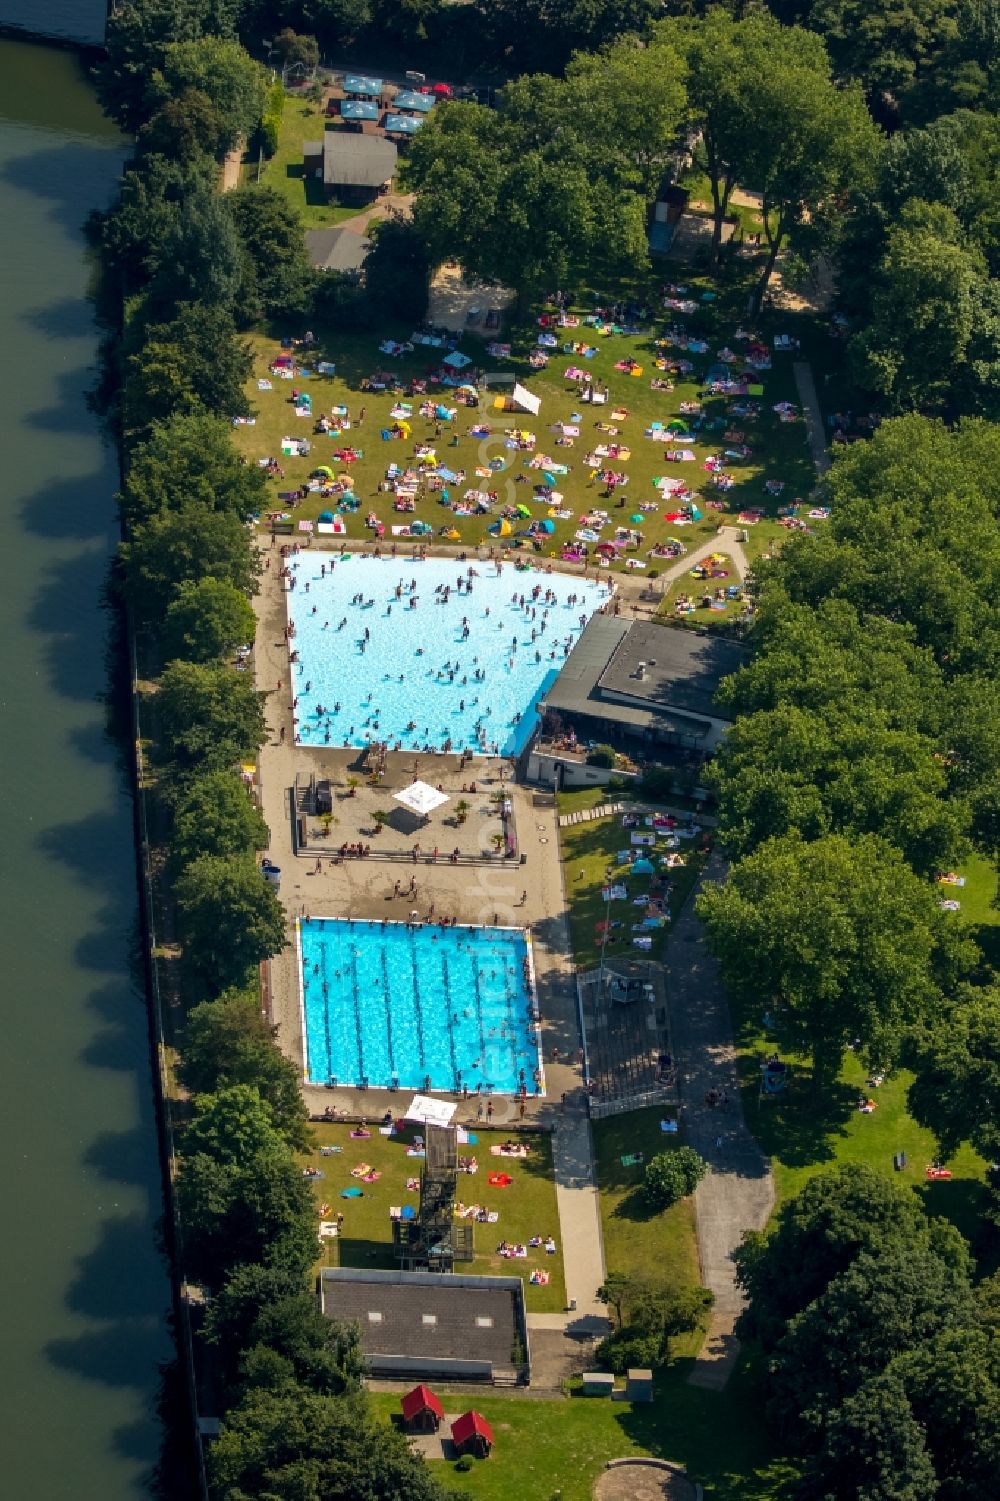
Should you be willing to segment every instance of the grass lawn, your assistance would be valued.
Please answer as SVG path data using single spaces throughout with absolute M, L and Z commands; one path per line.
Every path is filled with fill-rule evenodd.
M 582 968 L 595 968 L 600 960 L 600 944 L 597 925 L 605 920 L 610 906 L 612 921 L 621 921 L 622 927 L 611 934 L 607 947 L 610 955 L 630 949 L 631 923 L 635 911 L 628 902 L 606 903 L 602 894 L 609 870 L 622 871 L 616 862 L 616 853 L 628 846 L 629 833 L 622 828 L 621 815 L 559 828 L 565 885 L 570 909 L 570 924 L 575 963 Z M 668 910 L 673 919 L 688 896 L 705 861 L 689 840 L 682 841 L 679 852 L 685 863 L 666 872 L 669 880 Z M 658 880 L 657 876 L 629 874 L 628 881 L 629 896 L 647 895 Z M 654 931 L 653 958 L 658 957 L 669 928 Z M 656 856 L 668 853 L 665 846 Z
M 951 1181 L 928 1181 L 925 1169 L 938 1155 L 933 1135 L 915 1122 L 906 1107 L 906 1091 L 913 1076 L 902 1068 L 875 1089 L 866 1085 L 866 1072 L 857 1056 L 849 1052 L 836 1087 L 825 1098 L 814 1090 L 810 1060 L 781 1052 L 792 1068 L 786 1095 L 760 1099 L 760 1062 L 771 1049 L 762 1035 L 745 1026 L 736 1028 L 744 1111 L 749 1129 L 772 1162 L 778 1204 L 799 1192 L 812 1175 L 842 1162 L 862 1162 L 915 1188 L 930 1212 L 950 1218 L 975 1247 L 979 1231 L 986 1164 L 970 1147 L 964 1147 L 948 1164 L 954 1174 Z M 862 1095 L 877 1102 L 875 1113 L 862 1113 L 856 1106 Z M 892 1159 L 899 1150 L 906 1154 L 906 1167 L 897 1174 Z
M 678 1136 L 664 1135 L 658 1126 L 664 1110 L 654 1107 L 593 1122 L 592 1129 L 600 1198 L 607 1270 L 626 1272 L 679 1285 L 695 1285 L 700 1282 L 692 1200 L 684 1200 L 665 1211 L 650 1212 L 641 1190 L 644 1165 L 623 1167 L 622 1157 L 641 1152 L 646 1162 L 659 1153 L 674 1150 L 680 1143 Z M 701 1339 L 694 1337 L 695 1350 Z
M 324 106 L 312 103 L 304 98 L 287 95 L 279 135 L 278 149 L 274 157 L 264 164 L 260 179 L 263 184 L 281 191 L 301 216 L 304 229 L 332 226 L 359 213 L 357 206 L 343 207 L 327 200 L 321 184 L 305 179 L 303 169 L 303 142 L 322 139 L 326 128 L 340 128 L 326 116 Z M 244 169 L 246 178 L 256 181 L 257 163 L 251 163 Z
M 420 518 L 437 534 L 454 528 L 462 545 L 490 542 L 488 528 L 504 505 L 528 501 L 540 472 L 529 467 L 530 454 L 503 447 L 507 428 L 527 427 L 537 435 L 536 451 L 570 467 L 557 481 L 567 516 L 548 516 L 544 502 L 531 508 L 532 517 L 555 521 L 550 540 L 537 552 L 526 537 L 511 538 L 539 561 L 558 556 L 580 528 L 580 518 L 597 507 L 607 510 L 611 519 L 600 535 L 606 539 L 619 524 L 642 532 L 643 543 L 628 556 L 649 564 L 649 576 L 667 563 L 647 556 L 655 544 L 677 536 L 689 551 L 714 536 L 720 523 L 735 520 L 742 508 L 761 507 L 769 519 L 750 527 L 752 552 L 770 546 L 781 531 L 774 522 L 779 506 L 809 495 L 814 479 L 802 422 L 781 423 L 772 408 L 778 401 L 796 399 L 790 356 L 777 355 L 773 369 L 762 376 L 765 392 L 757 419 L 727 418 L 724 399 L 706 401 L 705 414 L 715 426 L 696 434 L 694 463 L 667 463 L 664 444 L 643 436 L 648 423 L 677 417 L 681 401 L 696 399 L 706 369 L 726 343 L 734 347 L 738 321 L 712 302 L 685 322 L 708 341 L 709 353 L 694 357 L 696 372 L 669 393 L 650 390 L 657 353 L 654 334 L 610 335 L 582 326 L 561 331 L 560 339 L 579 339 L 597 347 L 593 360 L 554 351 L 548 368 L 532 373 L 526 359 L 538 330 L 534 323 L 510 333 L 515 358 L 506 361 L 486 356 L 482 341 L 469 334 L 461 347 L 485 371 L 509 370 L 542 399 L 541 413 L 534 419 L 460 407 L 454 425 L 446 425 L 436 443 L 437 458 L 467 478 L 450 486 L 450 509 L 435 494 L 419 497 L 413 517 L 395 515 L 390 496 L 377 490 L 389 463 L 410 463 L 415 442 L 433 437 L 433 423 L 414 416 L 411 440 L 381 441 L 395 397 L 387 392 L 361 393 L 360 380 L 387 366 L 401 382 L 427 375 L 439 366 L 440 352 L 418 348 L 396 360 L 378 353 L 384 336 L 405 340 L 413 329 L 387 324 L 364 334 L 317 330 L 321 346 L 312 357 L 337 363 L 336 376 L 273 382 L 271 391 L 258 391 L 255 378 L 265 377 L 279 346 L 273 337 L 254 338 L 255 382 L 250 394 L 257 413 L 255 426 L 235 429 L 236 442 L 251 462 L 279 453 L 283 435 L 312 438 L 309 457 L 281 459 L 286 478 L 272 482 L 272 495 L 299 487 L 319 464 L 347 470 L 333 452 L 351 442 L 361 451 L 348 469 L 361 510 L 347 517 L 347 539 L 373 539 L 364 522 L 370 509 L 387 527 Z M 601 439 L 628 444 L 632 458 L 610 462 L 629 476 L 628 488 L 609 500 L 582 459 Z M 666 474 L 682 479 L 701 494 L 702 520 L 684 527 L 663 519 L 670 507 L 653 487 L 653 477 Z M 355 425 L 338 438 L 313 434 L 314 420 L 295 417 L 290 400 L 292 386 L 310 389 L 314 418 L 335 404 L 348 406 Z M 723 430 L 734 423 L 743 431 L 752 454 L 745 460 L 725 460 L 735 482 L 729 493 L 713 489 L 703 465 L 706 457 L 724 450 Z M 587 407 L 562 377 L 570 364 L 584 365 L 611 392 L 606 407 Z M 481 485 L 499 493 L 489 515 L 457 515 L 465 491 Z M 551 424 L 568 420 L 579 411 L 581 435 L 570 447 L 557 447 Z M 336 502 L 313 491 L 296 509 L 297 517 L 313 519 Z M 594 430 L 620 404 L 629 410 L 616 439 Z M 615 362 L 635 357 L 644 367 L 640 379 L 615 371 Z M 473 420 L 488 422 L 494 430 L 487 440 L 468 435 Z M 300 191 L 300 183 L 285 177 L 280 155 L 268 170 Z M 785 484 L 781 496 L 768 495 L 763 485 L 768 478 Z M 656 333 L 679 318 L 662 312 L 655 319 Z M 293 119 L 305 106 L 290 100 L 286 120 Z M 366 415 L 361 429 L 355 424 L 362 405 Z M 726 613 L 735 617 L 741 606 L 733 602 Z
M 975 854 L 962 861 L 960 869 L 966 878 L 966 886 L 948 894 L 956 896 L 961 902 L 962 915 L 973 930 L 973 936 L 989 962 L 995 967 L 1000 967 L 1000 908 L 998 904 L 998 873 L 996 867 L 984 856 Z
M 656 1398 L 650 1405 L 590 1399 L 575 1395 L 567 1399 L 532 1400 L 521 1397 L 477 1396 L 474 1403 L 492 1425 L 496 1441 L 493 1455 L 466 1474 L 457 1473 L 451 1463 L 435 1462 L 432 1470 L 444 1485 L 484 1501 L 551 1501 L 591 1501 L 593 1484 L 609 1458 L 652 1455 L 685 1464 L 693 1478 L 702 1482 L 711 1501 L 776 1501 L 789 1470 L 766 1454 L 766 1434 L 741 1375 L 737 1373 L 724 1394 L 709 1393 L 686 1385 L 690 1362 L 683 1361 L 656 1380 Z M 371 1396 L 372 1405 L 390 1421 L 399 1410 L 399 1395 L 378 1393 Z M 459 1393 L 442 1397 L 446 1412 L 460 1412 L 469 1402 Z
M 500 1213 L 497 1224 L 475 1224 L 475 1261 L 459 1270 L 486 1275 L 523 1275 L 528 1311 L 561 1311 L 567 1304 L 549 1137 L 542 1134 L 528 1136 L 532 1152 L 527 1159 L 493 1158 L 489 1147 L 506 1139 L 504 1131 L 476 1129 L 477 1142 L 461 1151 L 478 1159 L 479 1172 L 460 1178 L 459 1197 L 467 1204 L 478 1203 Z M 405 1148 L 419 1128 L 410 1126 L 398 1137 L 384 1138 L 372 1124 L 370 1140 L 352 1140 L 348 1125 L 315 1124 L 316 1149 L 301 1160 L 325 1173 L 313 1186 L 317 1204 L 330 1205 L 329 1219 L 341 1211 L 345 1217 L 340 1238 L 323 1243 L 323 1264 L 363 1267 L 394 1267 L 389 1205 L 419 1204 L 419 1192 L 406 1191 L 406 1179 L 421 1177 L 422 1159 L 406 1157 Z M 561 1249 L 554 1255 L 532 1250 L 527 1260 L 509 1260 L 494 1254 L 500 1240 L 525 1243 L 534 1235 L 552 1235 Z M 361 1183 L 351 1177 L 351 1169 L 364 1162 L 383 1175 L 375 1184 Z M 489 1187 L 487 1173 L 500 1168 L 515 1180 L 509 1188 Z M 528 1278 L 535 1267 L 550 1273 L 548 1286 L 529 1285 Z M 341 1200 L 342 1188 L 361 1186 L 364 1198 Z M 320 1146 L 341 1145 L 342 1155 L 321 1156 Z

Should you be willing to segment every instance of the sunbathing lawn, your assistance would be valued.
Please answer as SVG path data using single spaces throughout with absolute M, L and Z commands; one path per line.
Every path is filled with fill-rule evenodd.
M 550 1140 L 542 1133 L 526 1136 L 532 1150 L 528 1159 L 494 1158 L 489 1147 L 506 1140 L 507 1132 L 476 1129 L 477 1144 L 460 1148 L 460 1155 L 476 1156 L 480 1171 L 460 1178 L 459 1198 L 467 1204 L 480 1203 L 500 1214 L 498 1223 L 475 1225 L 475 1261 L 458 1269 L 484 1275 L 523 1275 L 528 1311 L 561 1312 L 566 1302 L 560 1231 L 553 1178 Z M 373 1124 L 369 1140 L 352 1140 L 349 1125 L 321 1123 L 315 1125 L 316 1149 L 302 1158 L 303 1164 L 319 1168 L 325 1176 L 313 1184 L 317 1205 L 329 1203 L 331 1220 L 340 1211 L 345 1217 L 341 1238 L 324 1242 L 320 1264 L 391 1268 L 397 1265 L 392 1249 L 390 1206 L 419 1203 L 419 1193 L 405 1190 L 407 1177 L 420 1178 L 422 1159 L 406 1157 L 405 1148 L 420 1127 L 408 1126 L 399 1137 L 384 1138 Z M 552 1235 L 560 1249 L 555 1256 L 532 1250 L 526 1260 L 503 1259 L 494 1253 L 499 1241 L 526 1242 L 535 1235 Z M 372 1185 L 351 1178 L 351 1169 L 366 1162 L 383 1177 Z M 509 1188 L 490 1187 L 486 1180 L 492 1169 L 506 1172 L 515 1180 Z M 530 1285 L 528 1279 L 535 1267 L 551 1274 L 548 1286 Z M 362 1187 L 363 1199 L 340 1199 L 342 1188 Z M 320 1146 L 341 1145 L 344 1152 L 335 1156 L 321 1156 Z
M 621 814 L 559 828 L 574 959 L 579 968 L 590 969 L 599 965 L 601 948 L 597 925 L 606 919 L 609 905 L 612 921 L 621 921 L 622 928 L 611 933 L 607 946 L 607 954 L 631 952 L 631 922 L 638 909 L 625 902 L 606 903 L 602 895 L 608 871 L 621 869 L 616 864 L 616 853 L 629 845 L 629 831 L 622 829 Z M 669 871 L 671 890 L 668 900 L 668 909 L 673 920 L 687 899 L 704 864 L 704 857 L 691 847 L 696 841 L 682 841 L 679 852 L 686 863 Z M 657 877 L 631 874 L 628 878 L 629 895 L 646 895 Z M 661 955 L 669 927 L 653 931 L 653 946 L 649 957 L 657 958 Z
M 320 184 L 304 179 L 302 146 L 305 141 L 322 139 L 326 127 L 339 128 L 334 121 L 328 121 L 323 105 L 317 105 L 304 98 L 288 94 L 286 100 L 279 135 L 278 149 L 274 157 L 264 163 L 260 179 L 261 183 L 283 193 L 301 216 L 304 229 L 312 229 L 334 225 L 360 213 L 358 206 L 339 207 L 335 201 L 328 202 Z M 257 181 L 257 162 L 250 162 L 244 169 L 244 180 Z
M 486 371 L 511 371 L 543 400 L 537 419 L 459 407 L 454 424 L 445 426 L 435 446 L 438 460 L 467 473 L 465 483 L 449 485 L 451 505 L 480 484 L 501 494 L 490 515 L 458 517 L 435 496 L 424 496 L 411 516 L 394 513 L 391 496 L 376 489 L 389 463 L 407 464 L 417 441 L 433 437 L 433 422 L 414 416 L 411 439 L 382 441 L 379 430 L 389 429 L 392 394 L 360 392 L 360 380 L 385 367 L 405 381 L 437 369 L 442 352 L 420 347 L 396 360 L 378 352 L 382 338 L 407 339 L 412 328 L 387 325 L 363 334 L 316 329 L 320 345 L 313 357 L 337 363 L 337 376 L 273 382 L 272 390 L 257 390 L 279 348 L 276 338 L 259 335 L 252 340 L 255 362 L 251 399 L 257 413 L 256 426 L 235 429 L 236 442 L 252 463 L 272 455 L 280 459 L 286 477 L 271 484 L 276 509 L 279 491 L 292 491 L 324 462 L 340 473 L 348 468 L 332 456 L 341 443 L 353 442 L 361 452 L 348 469 L 361 507 L 347 518 L 347 540 L 374 540 L 364 521 L 371 510 L 388 529 L 417 519 L 429 523 L 432 538 L 452 528 L 465 546 L 492 542 L 488 529 L 505 503 L 524 504 L 535 520 L 554 519 L 554 531 L 541 550 L 530 554 L 539 561 L 560 557 L 588 509 L 606 508 L 612 520 L 600 535 L 607 538 L 619 524 L 642 532 L 644 542 L 628 556 L 647 563 L 650 579 L 672 561 L 647 557 L 652 547 L 672 536 L 690 550 L 713 537 L 721 521 L 738 524 L 738 512 L 745 507 L 761 507 L 770 519 L 750 527 L 752 556 L 785 534 L 774 522 L 778 507 L 810 494 L 814 479 L 802 422 L 782 423 L 771 409 L 776 402 L 796 400 L 790 355 L 776 354 L 772 370 L 762 375 L 765 392 L 759 419 L 733 419 L 753 451 L 749 460 L 726 461 L 736 483 L 726 494 L 711 487 L 703 461 L 724 448 L 725 402 L 718 398 L 705 406 L 718 428 L 696 436 L 693 463 L 665 462 L 665 441 L 643 437 L 648 422 L 676 418 L 681 401 L 696 399 L 700 378 L 725 343 L 739 349 L 734 337 L 739 320 L 726 318 L 714 302 L 687 319 L 664 311 L 655 318 L 656 334 L 676 320 L 708 338 L 709 354 L 693 357 L 698 373 L 668 393 L 651 391 L 649 381 L 656 376 L 654 334 L 607 336 L 584 326 L 559 331 L 560 340 L 578 339 L 598 347 L 594 359 L 554 352 L 546 370 L 532 373 L 525 359 L 538 331 L 535 323 L 507 334 L 516 356 L 508 361 L 487 356 L 481 339 L 469 334 L 460 346 Z M 545 504 L 528 504 L 540 472 L 527 467 L 531 454 L 505 449 L 495 433 L 501 423 L 535 432 L 537 452 L 571 467 L 557 482 L 569 518 L 548 517 Z M 617 439 L 632 450 L 628 461 L 607 461 L 629 476 L 629 486 L 608 500 L 582 459 L 599 440 L 616 441 L 594 429 L 619 404 L 629 409 Z M 701 493 L 702 520 L 687 526 L 663 520 L 671 504 L 659 498 L 652 479 L 667 473 Z M 611 390 L 607 406 L 588 407 L 562 377 L 570 364 L 582 365 Z M 314 419 L 334 405 L 348 405 L 355 426 L 339 440 L 313 433 Z M 557 447 L 551 424 L 568 420 L 579 411 L 581 435 L 570 447 Z M 295 519 L 313 519 L 337 503 L 314 492 L 295 509 Z M 291 388 L 306 387 L 313 397 L 313 418 L 296 418 L 290 400 Z M 282 436 L 311 438 L 309 457 L 280 457 Z M 498 458 L 509 464 L 505 474 L 476 478 L 475 468 Z M 614 371 L 615 362 L 634 357 L 644 367 L 641 378 Z M 493 424 L 495 434 L 487 441 L 466 435 L 475 420 Z M 724 612 L 712 612 L 714 623 L 737 616 L 741 606 L 733 601 Z M 781 496 L 767 495 L 763 484 L 768 479 L 785 482 Z M 799 326 L 786 315 L 769 326 L 785 331 Z M 642 514 L 639 507 L 657 500 L 656 510 Z M 288 109 L 293 116 L 304 107 L 290 100 Z M 366 415 L 361 429 L 355 424 L 362 405 Z M 722 512 L 709 508 L 710 499 L 725 507 Z M 436 393 L 453 405 L 446 388 Z M 717 585 L 737 581 L 731 573 Z
M 599 1190 L 607 1271 L 623 1272 L 677 1286 L 698 1285 L 700 1278 L 692 1200 L 687 1198 L 665 1211 L 651 1212 L 641 1191 L 645 1164 L 624 1166 L 622 1159 L 641 1153 L 646 1163 L 656 1154 L 676 1150 L 683 1139 L 660 1131 L 663 1108 L 655 1107 L 593 1122 L 592 1129 Z M 674 1355 L 695 1355 L 703 1339 L 700 1332 L 674 1340 Z
M 651 1455 L 686 1464 L 692 1477 L 702 1482 L 711 1501 L 778 1501 L 790 1469 L 766 1453 L 766 1433 L 742 1373 L 737 1373 L 723 1394 L 709 1393 L 686 1385 L 691 1362 L 683 1361 L 657 1379 L 653 1404 L 639 1404 L 594 1400 L 575 1395 L 567 1399 L 535 1400 L 526 1397 L 476 1396 L 475 1404 L 494 1428 L 495 1444 L 492 1456 L 464 1475 L 444 1461 L 431 1462 L 441 1484 L 483 1501 L 591 1501 L 593 1484 L 609 1458 Z M 390 1422 L 399 1411 L 399 1394 L 372 1393 L 372 1407 Z M 439 1390 L 446 1413 L 458 1413 L 468 1406 L 468 1396 Z

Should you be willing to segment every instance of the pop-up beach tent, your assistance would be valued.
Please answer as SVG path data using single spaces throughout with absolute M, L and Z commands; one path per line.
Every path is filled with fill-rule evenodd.
M 515 408 L 528 412 L 533 415 L 538 415 L 542 399 L 529 391 L 519 383 L 515 383 L 510 399 L 512 404 Z

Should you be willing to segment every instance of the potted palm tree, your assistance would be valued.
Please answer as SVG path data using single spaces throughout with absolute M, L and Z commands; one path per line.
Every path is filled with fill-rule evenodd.
M 372 815 L 375 827 L 375 834 L 379 833 L 388 821 L 391 815 L 387 810 L 381 809 L 374 811 Z
M 461 799 L 455 804 L 455 812 L 456 822 L 460 825 L 467 821 L 471 806 L 467 800 Z
M 352 776 L 347 778 L 346 784 L 348 789 L 347 796 L 352 798 L 356 797 L 357 789 L 359 785 L 359 778 Z

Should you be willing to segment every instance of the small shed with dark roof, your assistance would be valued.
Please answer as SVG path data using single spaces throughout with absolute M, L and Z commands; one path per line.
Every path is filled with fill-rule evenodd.
M 305 231 L 306 250 L 311 264 L 315 269 L 347 272 L 360 272 L 372 243 L 366 236 L 348 228 L 341 226 Z
M 406 1427 L 411 1432 L 436 1432 L 445 1418 L 441 1402 L 433 1391 L 425 1385 L 419 1385 L 401 1397 L 402 1416 Z
M 469 1453 L 481 1458 L 489 1457 L 494 1441 L 492 1429 L 486 1419 L 478 1411 L 470 1410 L 460 1415 L 451 1425 L 452 1440 L 456 1451 L 460 1454 Z

